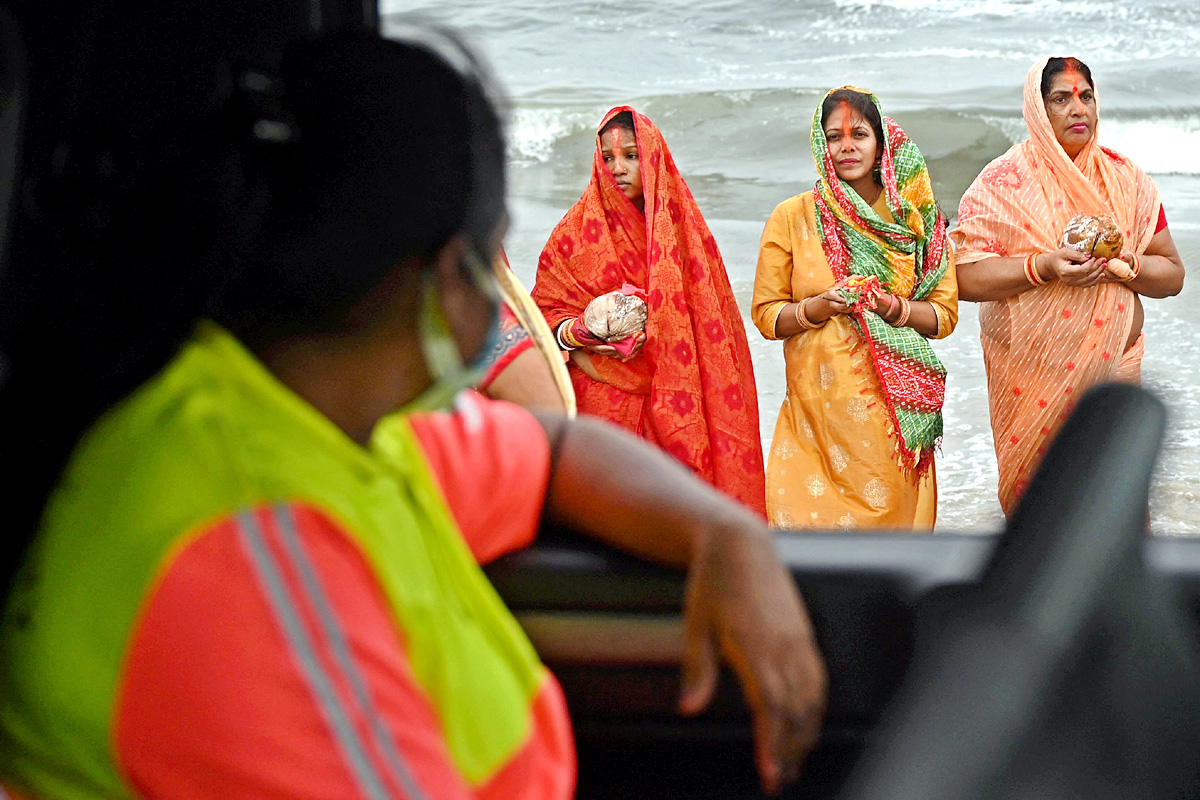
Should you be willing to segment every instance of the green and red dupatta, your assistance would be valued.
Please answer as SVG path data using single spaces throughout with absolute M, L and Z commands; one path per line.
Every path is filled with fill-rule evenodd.
M 894 120 L 881 115 L 885 128 L 879 178 L 895 223 L 885 222 L 850 186 L 836 176 L 821 122 L 821 108 L 819 104 L 813 119 L 811 145 L 820 178 L 815 189 L 816 220 L 826 256 L 835 278 L 875 276 L 889 292 L 916 300 L 926 299 L 949 270 L 952 257 L 946 234 L 946 221 L 936 205 L 926 164 L 921 152 Z M 853 323 L 867 346 L 898 441 L 898 451 L 902 467 L 922 476 L 932 463 L 934 450 L 942 437 L 946 371 L 925 336 L 908 327 L 894 328 L 868 308 L 851 315 Z M 854 86 L 841 87 L 866 94 L 879 109 L 876 96 Z

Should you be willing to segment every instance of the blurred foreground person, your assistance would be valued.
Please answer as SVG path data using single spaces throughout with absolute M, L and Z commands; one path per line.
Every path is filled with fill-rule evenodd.
M 488 354 L 483 357 L 483 373 L 477 388 L 493 399 L 509 401 L 529 408 L 558 412 L 574 418 L 576 411 L 575 395 L 561 349 L 535 303 L 511 269 L 506 256 L 502 254 L 492 266 L 501 293 L 499 332 Z
M 477 565 L 531 541 L 543 516 L 654 560 L 689 568 L 682 712 L 695 713 L 708 703 L 722 652 L 741 678 L 755 721 L 758 770 L 770 792 L 794 776 L 819 727 L 826 679 L 802 603 L 758 517 L 693 478 L 677 462 L 602 422 L 534 416 L 514 404 L 460 399 L 455 413 L 436 412 L 474 380 L 496 334 L 495 258 L 505 222 L 503 145 L 499 123 L 471 56 L 444 33 L 420 29 L 406 42 L 341 37 L 295 47 L 275 75 L 253 70 L 235 74 L 217 125 L 120 198 L 144 198 L 144 212 L 194 234 L 166 252 L 178 262 L 151 296 L 127 279 L 141 240 L 118 241 L 102 286 L 117 299 L 141 290 L 147 317 L 164 320 L 157 338 L 117 342 L 99 328 L 89 333 L 113 354 L 57 352 L 45 371 L 17 341 L 4 409 L 21 409 L 19 429 L 7 415 L 6 454 L 27 460 L 29 475 L 50 475 L 44 492 L 8 490 L 22 557 L 10 584 L 0 638 L 0 782 L 27 798 L 570 798 L 576 777 L 573 744 L 561 691 Z M 39 394 L 38 380 L 60 379 L 98 374 L 92 393 Z M 106 230 L 139 229 L 119 208 Z M 167 235 L 150 218 L 141 220 L 148 240 Z M 110 398 L 88 418 L 87 404 L 96 395 Z M 102 315 L 104 296 L 86 299 Z M 597 472 L 596 460 L 623 467 Z

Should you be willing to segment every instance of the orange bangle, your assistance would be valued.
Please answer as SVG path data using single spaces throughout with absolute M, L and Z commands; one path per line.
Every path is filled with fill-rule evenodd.
M 911 312 L 911 304 L 908 298 L 901 296 L 898 299 L 901 306 L 901 314 L 894 322 L 888 323 L 894 327 L 904 327 L 908 322 Z
M 889 294 L 889 302 L 887 308 L 884 313 L 884 318 L 890 317 L 896 305 L 897 301 L 897 296 L 893 294 Z

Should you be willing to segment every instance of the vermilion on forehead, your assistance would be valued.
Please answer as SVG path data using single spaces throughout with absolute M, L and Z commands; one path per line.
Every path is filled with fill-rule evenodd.
M 853 111 L 847 100 L 842 99 L 839 104 L 843 116 L 841 129 L 843 134 L 847 138 L 851 136 L 854 128 L 853 121 Z
M 600 143 L 601 151 L 605 153 L 617 152 L 626 149 L 636 149 L 637 145 L 636 136 L 629 130 L 620 126 L 614 126 L 600 135 Z
M 841 113 L 842 117 L 840 126 L 826 130 L 837 130 L 845 137 L 849 138 L 855 129 L 861 127 L 866 129 L 867 125 L 865 118 L 852 107 L 846 99 L 839 100 L 838 109 Z
M 1064 72 L 1061 74 L 1071 87 L 1073 93 L 1077 96 L 1083 91 L 1091 88 L 1086 79 L 1083 75 L 1073 63 L 1067 61 Z

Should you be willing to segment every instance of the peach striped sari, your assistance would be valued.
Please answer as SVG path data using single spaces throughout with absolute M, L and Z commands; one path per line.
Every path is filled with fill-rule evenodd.
M 991 421 L 999 469 L 999 498 L 1005 513 L 1010 515 L 1047 446 L 1081 394 L 1093 384 L 1113 380 L 1137 380 L 1142 341 L 1123 353 L 1134 317 L 1134 293 L 1120 282 L 1076 288 L 1053 282 L 1001 300 L 980 304 L 981 337 L 988 379 Z M 1143 253 L 1153 236 L 1160 201 L 1157 187 L 1146 173 L 1120 154 L 1098 145 L 1096 135 L 1072 161 L 1055 139 L 1040 93 L 1041 75 L 1048 58 L 1032 66 L 1025 80 L 1023 110 L 1030 137 L 988 165 L 963 195 L 952 240 L 958 246 L 957 263 L 963 265 L 998 256 L 1019 256 L 1056 250 L 1066 223 L 1078 213 L 1111 216 L 1125 233 L 1125 249 Z

